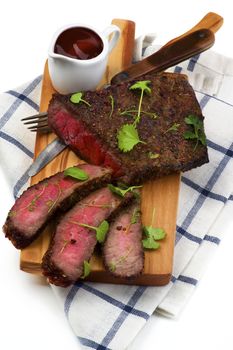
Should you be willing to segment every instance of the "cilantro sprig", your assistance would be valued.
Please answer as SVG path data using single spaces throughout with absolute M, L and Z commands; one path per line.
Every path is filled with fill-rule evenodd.
M 164 230 L 160 228 L 155 228 L 151 226 L 144 226 L 143 229 L 144 235 L 145 233 L 146 238 L 142 240 L 143 246 L 144 248 L 149 249 L 157 249 L 160 247 L 160 243 L 156 241 L 163 239 L 164 237 L 165 239 L 166 234 Z
M 118 146 L 121 151 L 126 152 L 131 151 L 134 147 L 136 145 L 139 143 L 141 143 L 145 144 L 145 142 L 140 140 L 139 137 L 138 132 L 135 125 L 133 124 L 124 124 L 120 130 L 119 129 L 117 137 L 118 141 Z
M 142 241 L 143 247 L 147 249 L 151 249 L 155 250 L 159 248 L 160 247 L 160 243 L 157 241 L 164 239 L 166 235 L 166 232 L 161 228 L 156 228 L 151 225 L 149 226 L 143 226 L 143 232 L 145 237 Z M 155 208 L 153 211 L 152 218 L 152 223 L 153 221 L 155 212 Z
M 79 104 L 81 102 L 89 106 L 90 108 L 91 106 L 91 104 L 82 98 L 83 94 L 82 92 L 79 92 L 72 94 L 70 98 L 70 101 L 75 104 Z
M 129 89 L 132 90 L 140 90 L 141 92 L 139 101 L 138 110 L 137 116 L 134 122 L 134 125 L 136 125 L 139 123 L 141 115 L 141 110 L 144 93 L 152 94 L 151 93 L 151 89 L 148 85 L 152 82 L 148 80 L 143 80 L 145 81 L 138 81 L 131 86 L 130 87 Z
M 199 143 L 200 143 L 205 146 L 206 144 L 206 137 L 204 131 L 203 121 L 198 117 L 195 115 L 190 115 L 185 118 L 185 122 L 186 124 L 191 126 L 192 127 L 192 131 L 186 131 L 184 134 L 184 138 L 187 140 L 196 140 L 196 143 L 194 147 L 194 151 L 195 151 Z
M 124 124 L 120 129 L 118 132 L 117 136 L 118 144 L 119 149 L 124 152 L 128 152 L 132 150 L 138 143 L 142 143 L 145 144 L 147 143 L 141 140 L 140 139 L 138 134 L 137 125 L 140 121 L 142 110 L 141 111 L 144 93 L 151 94 L 151 89 L 148 85 L 152 82 L 148 80 L 144 80 L 146 81 L 138 81 L 132 85 L 131 85 L 129 89 L 132 90 L 140 90 L 141 92 L 138 107 L 137 111 L 136 109 L 137 114 L 134 120 L 133 124 Z M 128 112 L 130 111 L 125 111 Z

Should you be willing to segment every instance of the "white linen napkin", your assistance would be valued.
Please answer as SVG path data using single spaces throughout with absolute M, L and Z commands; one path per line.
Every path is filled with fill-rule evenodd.
M 127 347 L 155 310 L 167 316 L 177 316 L 187 302 L 198 284 L 209 261 L 219 244 L 227 226 L 233 220 L 231 213 L 233 206 L 233 185 L 232 181 L 233 161 L 233 60 L 209 51 L 182 63 L 170 70 L 187 74 L 197 96 L 205 117 L 205 128 L 208 140 L 208 147 L 210 162 L 201 167 L 185 173 L 182 178 L 179 203 L 173 273 L 171 282 L 165 287 L 124 286 L 95 283 L 79 282 L 67 289 L 51 286 L 62 306 L 72 329 L 84 348 L 97 349 L 112 349 L 121 350 Z M 32 162 L 35 136 L 28 131 L 19 119 L 38 112 L 41 84 L 41 76 L 33 81 L 13 90 L 8 91 L 0 96 L 0 165 L 4 170 L 15 197 L 28 185 L 28 179 L 27 170 Z M 141 55 L 150 54 L 159 47 L 151 45 L 154 35 L 146 35 L 147 49 L 142 37 L 136 44 L 135 59 L 139 59 Z M 7 162 L 13 153 L 15 162 Z

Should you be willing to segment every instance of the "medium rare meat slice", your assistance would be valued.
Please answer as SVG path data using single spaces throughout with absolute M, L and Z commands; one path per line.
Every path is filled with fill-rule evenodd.
M 83 274 L 84 266 L 84 262 L 89 260 L 94 250 L 97 240 L 95 230 L 85 226 L 86 225 L 97 227 L 112 214 L 112 215 L 125 205 L 134 197 L 131 194 L 124 198 L 114 194 L 107 188 L 103 188 L 93 193 L 78 203 L 68 212 L 64 216 L 59 223 L 53 237 L 48 250 L 43 258 L 42 267 L 43 274 L 48 277 L 50 283 L 64 287 L 69 285 L 79 279 Z
M 86 164 L 84 164 L 74 168 L 83 170 L 89 179 L 82 181 L 69 176 L 65 176 L 64 172 L 60 172 L 50 177 L 43 180 L 37 184 L 30 187 L 18 198 L 9 213 L 5 224 L 3 228 L 4 233 L 12 242 L 16 248 L 24 248 L 37 238 L 37 237 L 51 218 L 59 212 L 63 212 L 67 210 L 79 200 L 83 198 L 92 191 L 103 186 L 111 180 L 111 170 L 97 166 Z
M 116 216 L 110 227 L 103 249 L 104 264 L 109 271 L 116 277 L 131 278 L 139 275 L 142 271 L 144 264 L 144 252 L 142 244 L 142 229 L 140 207 L 139 203 L 129 205 L 127 210 L 123 211 Z
M 121 177 L 120 181 L 129 184 L 139 184 L 153 178 L 174 172 L 185 171 L 208 162 L 207 148 L 205 144 L 205 137 L 203 127 L 203 116 L 194 92 L 185 75 L 171 73 L 151 74 L 140 77 L 140 81 L 149 81 L 149 86 L 151 93 L 144 93 L 141 106 L 140 121 L 136 124 L 138 136 L 141 141 L 134 146 L 132 150 L 124 152 L 118 148 L 119 132 L 125 124 L 132 126 L 137 116 L 141 90 L 130 88 L 137 81 L 126 82 L 116 85 L 112 85 L 105 89 L 94 92 L 85 92 L 82 97 L 89 105 L 80 101 L 76 104 L 70 101 L 71 95 L 54 94 L 48 109 L 48 121 L 50 126 L 58 136 L 75 152 L 89 163 L 111 167 L 116 178 Z M 185 120 L 190 116 L 195 116 L 199 130 Z M 137 138 L 134 132 L 127 136 L 127 146 Z

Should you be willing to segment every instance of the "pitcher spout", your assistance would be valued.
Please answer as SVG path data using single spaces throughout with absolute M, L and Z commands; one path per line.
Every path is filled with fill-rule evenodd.
M 58 54 L 52 51 L 49 51 L 48 54 L 49 58 L 52 60 L 66 61 L 67 59 L 68 58 L 63 55 L 59 54 Z

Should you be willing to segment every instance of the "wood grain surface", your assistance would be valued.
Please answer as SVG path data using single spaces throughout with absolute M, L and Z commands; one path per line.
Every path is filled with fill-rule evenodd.
M 174 174 L 143 185 L 142 194 L 142 220 L 144 225 L 151 225 L 165 229 L 167 236 L 161 243 L 161 247 L 155 251 L 147 251 L 145 254 L 145 263 L 142 275 L 133 280 L 123 280 L 113 277 L 104 269 L 101 256 L 95 255 L 91 258 L 91 273 L 86 280 L 110 283 L 121 284 L 150 285 L 163 285 L 168 283 L 170 279 L 172 270 L 174 245 L 178 199 L 180 179 L 180 174 Z M 110 81 L 111 77 L 126 67 L 131 63 L 134 44 L 134 40 L 135 24 L 130 21 L 116 19 L 111 22 L 121 27 L 121 36 L 119 42 L 110 55 L 107 70 L 100 85 L 103 85 Z M 35 274 L 41 274 L 40 266 L 43 255 L 47 249 L 53 229 L 52 223 L 37 240 L 21 252 L 20 264 L 20 268 L 25 271 Z M 63 170 L 67 167 L 83 162 L 70 150 L 66 149 L 35 176 L 31 179 L 31 184 L 35 184 L 44 178 Z M 49 76 L 47 62 L 45 67 L 41 98 L 40 111 L 46 111 L 51 96 L 54 91 Z M 35 152 L 35 158 L 56 136 L 51 133 L 49 134 L 38 134 L 36 139 Z M 155 213 L 153 223 L 152 220 L 152 213 L 155 208 Z

